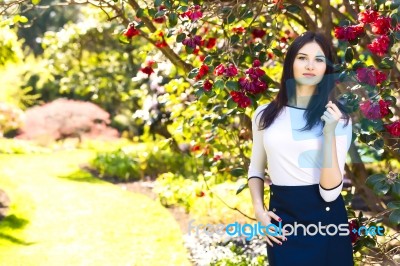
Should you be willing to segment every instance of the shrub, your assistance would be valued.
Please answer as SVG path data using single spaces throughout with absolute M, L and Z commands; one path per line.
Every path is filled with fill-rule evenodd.
M 91 138 L 101 137 L 104 138 L 113 138 L 118 137 L 118 131 L 107 126 L 110 122 L 108 113 L 93 103 L 66 99 L 61 98 L 49 103 L 31 108 L 26 111 L 26 124 L 22 127 L 21 134 L 17 137 L 25 139 L 34 139 L 49 138 L 52 140 L 61 140 L 70 137 L 78 137 L 81 141 L 82 137 Z
M 6 133 L 12 130 L 14 130 L 19 128 L 23 125 L 24 119 L 24 114 L 22 110 L 17 107 L 10 104 L 8 104 L 4 102 L 0 102 L 0 137 L 1 137 Z
M 121 148 L 116 151 L 110 152 L 106 152 L 98 153 L 95 159 L 91 162 L 91 166 L 95 168 L 99 173 L 100 178 L 110 178 L 119 179 L 124 181 L 128 181 L 140 179 L 140 172 L 139 165 L 136 158 L 127 153 L 124 149 Z

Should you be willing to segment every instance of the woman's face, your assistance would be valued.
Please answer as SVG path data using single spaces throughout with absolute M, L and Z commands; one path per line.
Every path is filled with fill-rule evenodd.
M 324 74 L 326 70 L 326 59 L 324 53 L 318 43 L 314 42 L 311 42 L 304 45 L 299 51 L 295 58 L 293 66 L 294 77 L 297 84 L 301 85 L 316 86 L 323 78 Z

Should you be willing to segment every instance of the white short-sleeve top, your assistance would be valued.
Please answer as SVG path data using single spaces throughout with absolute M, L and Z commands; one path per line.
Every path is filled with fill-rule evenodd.
M 273 185 L 292 186 L 319 184 L 323 156 L 322 153 L 323 135 L 318 136 L 322 129 L 322 124 L 313 127 L 312 130 L 300 131 L 306 124 L 306 120 L 304 116 L 306 109 L 287 105 L 282 108 L 281 112 L 270 126 L 262 131 L 258 129 L 259 123 L 261 116 L 261 111 L 266 108 L 268 104 L 264 104 L 257 108 L 252 117 L 252 121 L 253 143 L 250 163 L 248 171 L 248 180 L 252 177 L 258 177 L 265 180 L 265 175 L 266 163 L 268 163 L 267 171 Z M 340 119 L 335 130 L 335 134 L 338 163 L 342 176 L 342 181 L 337 187 L 329 189 L 325 189 L 319 186 L 322 198 L 326 201 L 332 201 L 336 199 L 343 187 L 343 183 L 344 167 L 348 150 L 350 146 L 352 137 L 352 123 L 351 119 L 346 127 L 344 127 L 345 119 Z

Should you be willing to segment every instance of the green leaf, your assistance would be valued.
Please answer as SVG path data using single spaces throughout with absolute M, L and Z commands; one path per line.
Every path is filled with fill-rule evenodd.
M 118 39 L 120 43 L 127 44 L 131 43 L 130 42 L 130 38 L 129 40 L 125 35 L 120 34 L 122 35 L 119 35 Z
M 176 13 L 169 13 L 168 16 L 169 27 L 173 27 L 177 25 L 178 19 L 178 17 Z
M 233 169 L 232 169 L 230 173 L 231 173 L 232 176 L 239 177 L 245 174 L 245 170 L 242 168 L 235 168 Z
M 155 0 L 154 2 L 154 6 L 157 7 L 159 7 L 162 3 L 164 1 L 160 0 Z
M 194 48 L 187 46 L 186 45 L 185 49 L 188 54 L 192 54 L 194 50 Z
M 191 70 L 188 75 L 188 78 L 192 78 L 191 79 L 198 75 L 199 71 L 199 69 L 197 68 L 195 68 Z
M 154 18 L 159 18 L 164 16 L 166 11 L 167 10 L 162 10 L 158 11 L 155 15 Z
M 236 195 L 237 195 L 246 188 L 248 187 L 248 186 L 247 182 L 246 184 L 242 184 L 238 189 L 236 193 Z
M 226 87 L 231 90 L 235 91 L 239 90 L 239 83 L 236 81 L 227 81 L 225 84 Z
M 283 54 L 279 49 L 273 48 L 272 50 L 274 54 L 278 56 L 279 57 L 283 56 Z
M 235 34 L 236 35 L 232 35 L 230 38 L 230 42 L 232 45 L 238 43 L 240 41 L 240 37 L 239 36 Z
M 286 7 L 286 9 L 288 12 L 297 14 L 298 13 L 302 10 L 301 9 L 299 6 L 295 5 L 290 5 Z
M 389 57 L 385 57 L 378 65 L 379 68 L 384 69 L 391 69 L 395 66 L 395 62 L 393 58 Z
M 172 2 L 169 0 L 165 0 L 164 3 L 167 8 L 168 9 L 172 9 L 173 5 L 172 7 Z
M 400 209 L 400 201 L 391 201 L 393 202 L 389 202 L 387 205 L 388 208 L 391 209 Z
M 218 80 L 214 83 L 214 87 L 217 89 L 223 89 L 225 85 L 223 80 Z
M 369 176 L 366 181 L 366 183 L 365 181 L 366 185 L 370 188 L 372 188 L 376 185 L 375 184 L 384 180 L 385 180 L 386 177 L 385 174 L 374 174 L 370 176 Z
M 400 199 L 400 182 L 398 181 L 395 182 L 395 183 L 391 185 L 391 193 L 396 199 Z M 399 207 L 400 209 L 400 204 Z
M 42 0 L 32 0 L 32 4 L 34 5 L 38 5 L 41 1 Z
M 186 34 L 185 33 L 181 33 L 177 35 L 176 41 L 179 43 L 180 43 L 186 38 Z
M 396 226 L 400 224 L 400 209 L 399 211 L 398 209 L 394 211 L 390 214 L 389 218 L 389 222 Z
M 394 37 L 398 40 L 400 40 L 400 31 L 396 31 L 395 33 L 394 31 Z
M 234 102 L 232 98 L 229 98 L 227 102 L 227 107 L 230 109 L 234 109 L 238 107 L 236 106 L 238 106 L 236 102 Z
M 380 182 L 379 182 L 375 184 L 373 189 L 376 195 L 381 196 L 386 195 L 390 188 L 390 185 L 383 181 L 382 181 Z
M 349 63 L 351 63 L 351 61 L 352 61 L 354 57 L 354 53 L 352 47 L 348 47 L 346 50 L 345 55 L 345 61 Z
M 144 14 L 144 9 L 140 8 L 136 11 L 136 15 L 138 18 L 142 18 Z
M 205 57 L 203 63 L 209 65 L 211 64 L 213 59 L 212 56 L 209 55 Z
M 377 150 L 379 150 L 383 148 L 384 146 L 384 140 L 382 139 L 376 139 L 374 142 L 373 147 Z

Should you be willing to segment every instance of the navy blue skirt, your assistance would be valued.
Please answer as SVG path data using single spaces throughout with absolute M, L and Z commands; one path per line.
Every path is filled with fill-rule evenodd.
M 280 223 L 272 219 L 272 223 L 279 227 L 283 228 L 291 234 L 286 236 L 287 240 L 280 245 L 272 241 L 273 247 L 267 244 L 268 263 L 272 266 L 339 266 L 353 266 L 353 255 L 351 239 L 348 233 L 348 219 L 343 198 L 341 195 L 335 200 L 331 202 L 325 202 L 320 195 L 319 190 L 319 185 L 291 186 L 281 186 L 270 184 L 270 195 L 269 210 L 277 214 L 282 220 Z M 297 233 L 295 229 L 297 223 Z

